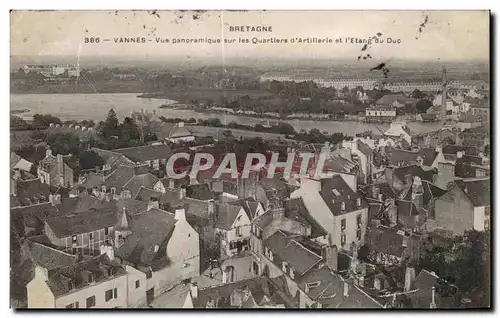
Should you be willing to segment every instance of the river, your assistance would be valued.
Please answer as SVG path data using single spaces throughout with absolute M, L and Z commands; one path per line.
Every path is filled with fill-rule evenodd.
M 122 119 L 133 111 L 147 110 L 151 112 L 156 109 L 158 115 L 170 118 L 186 118 L 205 119 L 217 117 L 227 123 L 234 122 L 246 125 L 254 125 L 262 121 L 258 118 L 216 113 L 201 113 L 186 109 L 178 109 L 158 108 L 159 105 L 165 103 L 165 100 L 138 98 L 136 93 L 130 94 L 121 93 L 117 94 L 11 94 L 11 110 L 19 110 L 26 109 L 31 111 L 15 115 L 30 120 L 34 114 L 50 114 L 65 120 L 89 120 L 100 121 L 105 119 L 109 110 L 113 108 L 120 119 Z M 302 120 L 284 120 L 292 125 L 297 132 L 303 129 L 308 131 L 314 128 L 331 133 L 345 133 L 349 136 L 369 130 L 379 134 L 377 127 L 381 129 L 387 129 L 389 125 L 372 124 L 361 122 L 346 121 L 342 122 Z M 436 123 L 425 123 L 411 122 L 407 124 L 413 133 L 419 133 L 437 130 L 443 125 Z

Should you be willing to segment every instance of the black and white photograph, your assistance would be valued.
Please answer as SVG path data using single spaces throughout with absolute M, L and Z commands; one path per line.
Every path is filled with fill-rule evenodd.
M 491 134 L 490 47 L 491 13 L 487 10 L 380 10 L 376 11 L 288 10 L 11 10 L 10 15 L 10 219 L 10 307 L 17 310 L 42 309 L 157 309 L 340 310 L 344 309 L 397 310 L 492 309 Z

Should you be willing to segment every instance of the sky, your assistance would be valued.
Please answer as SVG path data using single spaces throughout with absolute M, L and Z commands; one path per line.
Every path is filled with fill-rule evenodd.
M 121 58 L 161 60 L 166 59 L 260 59 L 350 59 L 368 54 L 375 59 L 392 59 L 442 61 L 474 60 L 489 62 L 489 11 L 248 11 L 244 12 L 226 11 L 191 12 L 167 11 L 12 11 L 11 16 L 11 56 L 26 56 L 42 58 L 46 56 L 74 56 L 76 60 L 88 58 Z M 206 38 L 213 39 L 254 39 L 272 38 L 289 39 L 299 37 L 342 39 L 343 43 L 319 44 L 277 43 L 253 44 L 230 43 L 222 44 L 172 44 L 172 39 Z M 386 43 L 372 44 L 362 51 L 363 44 L 345 43 L 346 37 L 365 38 L 377 36 Z M 229 32 L 230 26 L 254 26 L 258 25 L 271 26 L 273 32 Z M 146 37 L 146 43 L 115 43 L 114 39 L 121 37 Z M 100 37 L 102 43 L 85 43 L 85 37 Z M 171 43 L 156 43 L 156 37 L 169 39 Z M 400 39 L 400 43 L 387 43 L 387 38 Z M 111 39 L 105 43 L 102 39 Z

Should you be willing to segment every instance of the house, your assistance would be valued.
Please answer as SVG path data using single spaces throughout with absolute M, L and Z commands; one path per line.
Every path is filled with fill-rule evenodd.
M 349 249 L 350 242 L 364 243 L 364 239 L 368 218 L 368 210 L 369 204 L 358 193 L 354 192 L 340 175 L 336 175 L 329 179 L 322 179 L 302 178 L 300 188 L 291 194 L 291 198 L 302 198 L 304 205 L 315 220 L 324 227 L 328 234 L 332 244 L 336 245 L 341 249 Z
M 128 214 L 125 208 L 120 215 L 115 226 L 115 256 L 120 259 L 122 263 L 134 268 L 146 276 L 145 287 L 148 304 L 156 297 L 170 288 L 186 279 L 200 275 L 200 250 L 199 235 L 187 221 L 184 203 L 179 201 L 170 204 L 175 214 L 153 208 L 149 210 L 133 214 Z
M 77 159 L 70 155 L 63 156 L 61 153 L 53 157 L 51 149 L 47 149 L 45 158 L 40 161 L 37 170 L 37 174 L 42 183 L 45 183 L 51 186 L 61 186 L 71 188 L 74 186 L 76 174 L 75 170 L 78 166 Z
M 10 161 L 10 169 L 13 170 L 20 170 L 26 172 L 30 172 L 33 165 L 33 163 L 29 162 L 29 161 L 20 157 L 20 156 L 13 152 L 11 152 Z
M 458 180 L 449 184 L 449 188 L 446 193 L 435 199 L 429 211 L 429 217 L 426 226 L 429 231 L 433 231 L 437 229 L 443 229 L 455 235 L 462 235 L 466 230 L 486 231 L 490 229 L 491 208 L 490 193 L 490 178 L 479 180 Z
M 77 308 L 127 308 L 127 272 L 117 263 L 109 259 L 106 254 L 90 258 L 78 263 L 49 270 L 40 266 L 35 267 L 35 277 L 27 285 L 28 308 L 64 308 L 68 309 Z
M 246 198 L 248 199 L 243 199 L 231 201 L 226 202 L 231 205 L 239 206 L 243 207 L 244 210 L 251 220 L 261 215 L 265 212 L 263 207 L 261 203 L 252 198 Z
M 250 249 L 250 237 L 251 223 L 249 217 L 242 206 L 227 204 L 229 203 L 221 203 L 219 204 L 215 204 L 215 222 L 214 226 L 216 230 L 216 235 L 219 237 L 221 245 L 221 255 L 225 255 L 231 257 L 239 254 Z
M 363 184 L 367 184 L 371 180 L 373 161 L 373 150 L 367 145 L 359 139 L 357 139 L 350 141 L 342 141 L 342 147 L 351 149 L 353 157 L 353 161 L 356 162 L 359 160 L 359 165 L 363 173 Z
M 381 225 L 373 227 L 370 232 L 369 242 L 370 254 L 369 258 L 373 263 L 388 266 L 397 266 L 401 265 L 403 261 L 413 261 L 418 260 L 420 253 L 420 237 L 421 236 L 407 233 L 405 231 L 395 228 L 388 227 Z
M 415 165 L 416 164 L 428 169 L 431 168 L 437 168 L 439 160 L 438 157 L 439 153 L 433 148 L 421 148 L 416 151 L 412 151 L 395 148 L 390 148 L 386 150 L 386 155 L 389 160 L 389 164 L 394 167 L 399 167 L 411 165 Z
M 407 294 L 410 304 L 409 308 L 429 309 L 459 308 L 461 305 L 462 295 L 455 285 L 436 275 L 436 273 L 422 269 L 411 284 L 411 288 L 412 292 Z
M 168 160 L 173 153 L 170 147 L 161 143 L 160 145 L 152 145 L 115 149 L 111 151 L 101 150 L 103 149 L 91 148 L 99 154 L 107 154 L 104 159 L 106 163 L 106 167 L 111 169 L 115 166 L 126 164 L 130 165 L 131 162 L 136 165 L 141 166 L 145 165 L 151 167 L 149 169 L 165 171 L 166 164 Z
M 98 148 L 91 148 L 91 150 L 99 155 L 104 161 L 104 166 L 99 168 L 106 174 L 109 173 L 117 168 L 122 165 L 132 165 L 135 163 L 123 155 L 124 154 L 117 153 L 111 150 L 107 150 Z
M 412 139 L 411 132 L 409 128 L 406 124 L 406 122 L 392 122 L 389 129 L 388 130 L 384 132 L 384 136 L 389 137 L 398 141 L 404 141 L 409 145 L 411 145 L 412 141 Z
M 388 94 L 383 96 L 378 100 L 376 101 L 376 105 L 383 106 L 391 106 L 396 108 L 400 108 L 405 106 L 406 105 L 410 104 L 415 105 L 418 100 L 417 99 L 408 97 L 402 94 Z
M 396 119 L 397 115 L 396 107 L 383 105 L 372 105 L 374 106 L 367 107 L 365 111 L 365 121 L 371 123 L 383 123 L 392 122 Z
M 114 229 L 117 219 L 115 208 L 104 208 L 91 210 L 84 212 L 45 219 L 44 233 L 52 244 L 73 255 L 88 256 L 99 255 L 101 245 L 108 244 L 114 239 Z
M 46 219 L 59 216 L 59 212 L 55 206 L 49 202 L 25 206 L 11 208 L 11 219 L 13 224 L 17 224 L 17 226 L 13 226 L 11 230 L 16 232 L 21 237 L 26 237 L 43 234 Z
M 253 308 L 286 308 L 284 300 L 278 295 L 274 293 L 272 288 L 266 278 L 254 278 L 228 284 L 224 284 L 216 287 L 200 288 L 194 283 L 190 284 L 190 289 L 184 302 L 183 308 L 187 309 L 200 308 Z

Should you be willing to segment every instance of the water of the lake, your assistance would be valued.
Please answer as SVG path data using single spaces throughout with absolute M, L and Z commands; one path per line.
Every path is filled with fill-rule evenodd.
M 31 119 L 34 114 L 50 114 L 65 120 L 89 120 L 100 121 L 105 119 L 109 110 L 113 108 L 120 119 L 122 119 L 133 111 L 138 111 L 142 109 L 150 111 L 156 110 L 158 115 L 170 118 L 186 118 L 205 119 L 217 117 L 227 123 L 234 122 L 246 125 L 255 125 L 263 120 L 258 118 L 210 113 L 201 113 L 185 109 L 159 109 L 160 104 L 165 104 L 165 100 L 139 98 L 135 94 L 11 94 L 11 110 L 27 109 L 31 112 L 15 114 L 26 119 Z M 341 122 L 302 120 L 286 120 L 298 131 L 304 129 L 308 131 L 314 128 L 331 133 L 341 132 L 352 135 L 370 130 L 378 134 L 380 129 L 386 129 L 389 125 L 377 125 L 360 122 L 347 121 Z M 425 123 L 412 122 L 408 124 L 413 134 L 437 130 L 443 125 L 436 123 Z

